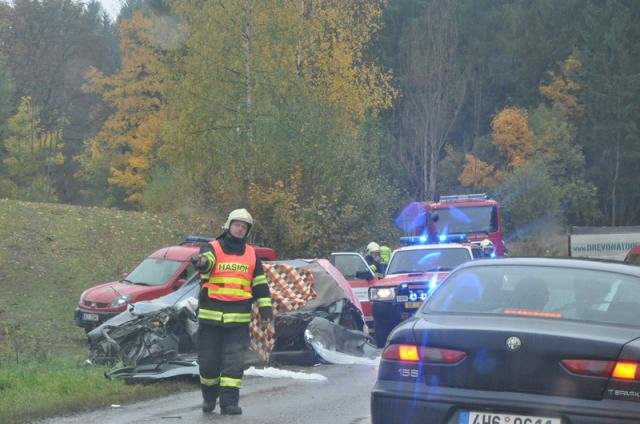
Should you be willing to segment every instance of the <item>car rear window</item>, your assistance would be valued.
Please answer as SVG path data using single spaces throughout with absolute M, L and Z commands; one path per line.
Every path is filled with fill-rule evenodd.
M 464 248 L 448 248 L 446 249 L 403 250 L 395 251 L 387 270 L 387 275 L 394 274 L 424 272 L 447 271 L 451 270 L 459 265 L 472 259 L 468 250 Z
M 135 284 L 158 285 L 165 284 L 175 273 L 184 262 L 171 260 L 147 258 L 140 263 L 125 279 L 127 281 Z
M 601 323 L 613 323 L 629 325 L 638 325 L 638 310 L 640 310 L 640 278 L 611 272 L 548 266 L 537 267 L 531 266 L 507 266 L 496 266 L 473 267 L 460 270 L 452 274 L 448 278 L 423 306 L 425 312 L 471 313 L 500 315 L 521 310 L 523 315 L 568 319 Z

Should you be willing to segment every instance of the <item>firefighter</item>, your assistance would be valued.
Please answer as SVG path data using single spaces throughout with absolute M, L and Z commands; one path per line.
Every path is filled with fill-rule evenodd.
M 487 258 L 491 258 L 495 257 L 494 249 L 494 245 L 492 241 L 488 239 L 483 239 L 480 243 L 481 250 L 482 252 L 482 256 Z
M 379 253 L 380 257 L 380 273 L 384 274 L 389 263 L 392 251 L 391 248 L 385 245 L 381 245 Z
M 242 415 L 242 409 L 239 405 L 239 390 L 243 376 L 245 357 L 249 344 L 249 325 L 251 318 L 251 306 L 255 299 L 260 313 L 260 319 L 267 320 L 272 319 L 272 306 L 270 292 L 260 259 L 256 255 L 253 247 L 246 243 L 247 236 L 253 224 L 253 220 L 247 209 L 236 209 L 231 212 L 223 228 L 223 233 L 215 240 L 202 247 L 199 254 L 191 259 L 200 274 L 202 287 L 200 291 L 198 317 L 199 323 L 197 345 L 201 387 L 203 399 L 202 410 L 206 413 L 213 412 L 219 397 L 221 414 L 226 415 Z
M 427 243 L 439 243 L 439 234 L 438 229 L 436 224 L 439 219 L 439 215 L 434 212 L 429 215 L 427 227 Z
M 365 259 L 371 270 L 377 277 L 382 277 L 382 272 L 381 270 L 382 266 L 380 260 L 380 247 L 378 243 L 374 242 L 370 242 L 366 248 L 366 254 Z

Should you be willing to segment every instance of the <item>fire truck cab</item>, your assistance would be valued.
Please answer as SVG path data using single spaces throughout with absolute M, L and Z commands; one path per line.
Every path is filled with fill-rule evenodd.
M 458 237 L 465 239 L 470 244 L 479 244 L 483 239 L 488 239 L 493 243 L 495 256 L 504 256 L 507 250 L 503 239 L 503 220 L 501 208 L 497 200 L 489 199 L 486 194 L 463 194 L 461 195 L 453 195 L 441 196 L 437 202 L 431 201 L 419 202 L 420 207 L 423 211 L 412 235 L 419 236 L 426 236 L 427 227 L 429 218 L 437 214 L 438 218 L 436 224 L 438 235 L 441 241 L 450 241 Z

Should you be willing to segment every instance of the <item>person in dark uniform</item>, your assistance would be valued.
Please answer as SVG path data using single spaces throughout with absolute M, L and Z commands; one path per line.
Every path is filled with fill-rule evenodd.
M 260 260 L 256 255 L 253 247 L 245 242 L 254 220 L 246 209 L 236 209 L 230 213 L 223 229 L 223 233 L 215 240 L 202 247 L 199 255 L 192 257 L 192 261 L 200 273 L 202 287 L 200 291 L 198 317 L 199 323 L 197 344 L 200 379 L 203 399 L 202 410 L 206 413 L 213 412 L 219 397 L 221 414 L 226 415 L 242 415 L 242 409 L 239 405 L 239 392 L 244 370 L 245 354 L 249 346 L 249 324 L 251 320 L 251 308 L 253 301 L 257 302 L 261 319 L 268 320 L 272 319 L 272 306 L 270 290 Z

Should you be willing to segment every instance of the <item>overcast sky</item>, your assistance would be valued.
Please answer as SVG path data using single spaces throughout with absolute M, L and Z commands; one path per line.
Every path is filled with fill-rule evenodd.
M 118 14 L 121 7 L 121 0 L 99 0 L 103 7 L 114 21 L 116 20 Z

